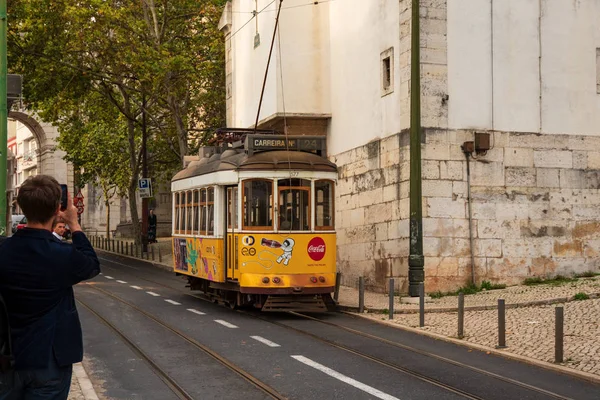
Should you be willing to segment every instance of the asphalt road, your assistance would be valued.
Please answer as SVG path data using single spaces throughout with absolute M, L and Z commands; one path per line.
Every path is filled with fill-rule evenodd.
M 196 297 L 185 286 L 185 280 L 146 262 L 100 252 L 103 274 L 90 282 L 78 285 L 76 292 L 83 327 L 88 373 L 107 399 L 255 399 L 278 398 L 301 399 L 567 399 L 600 399 L 600 386 L 550 371 L 342 314 L 317 315 L 315 320 L 288 313 L 273 314 L 235 311 Z

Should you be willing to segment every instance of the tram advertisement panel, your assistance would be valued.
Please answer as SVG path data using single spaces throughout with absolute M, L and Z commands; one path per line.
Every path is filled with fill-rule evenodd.
M 222 255 L 222 239 L 193 238 L 174 238 L 173 242 L 175 269 L 176 271 L 212 281 L 222 282 L 225 280 L 223 268 Z
M 240 235 L 239 264 L 245 272 L 254 272 L 258 273 L 273 272 L 290 273 L 294 274 L 301 273 L 313 273 L 317 271 L 323 272 L 336 269 L 335 259 L 336 247 L 335 234 L 318 234 L 320 233 L 283 235 L 277 234 L 256 234 Z

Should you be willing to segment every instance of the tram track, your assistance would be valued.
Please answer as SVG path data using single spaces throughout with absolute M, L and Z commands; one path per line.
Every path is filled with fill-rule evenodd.
M 536 386 L 470 365 L 420 349 L 355 329 L 297 312 L 287 312 L 287 314 L 330 326 L 364 338 L 388 345 L 461 368 L 534 392 L 558 400 L 574 400 L 573 398 L 567 397 Z M 338 343 L 302 329 L 296 328 L 251 311 L 237 310 L 235 312 L 251 317 L 309 337 L 320 342 L 411 376 L 420 380 L 444 389 L 468 399 L 484 399 L 484 398 L 425 375 L 410 368 L 404 367 L 345 345 Z M 215 302 L 213 299 L 184 290 L 172 286 L 128 271 L 126 273 L 134 276 L 139 279 L 173 290 L 185 295 L 209 302 Z
M 275 389 L 217 353 L 188 335 L 174 327 L 166 323 L 132 303 L 108 291 L 94 285 L 86 284 L 86 286 L 103 294 L 129 307 L 143 315 L 150 320 L 174 334 L 212 358 L 245 380 L 264 393 L 270 398 L 274 399 L 283 400 L 288 399 Z M 79 299 L 76 300 L 122 339 L 128 347 L 144 360 L 157 375 L 180 399 L 193 400 L 194 398 L 181 387 L 168 373 L 152 360 L 152 358 L 130 339 L 116 326 L 101 315 L 85 302 Z

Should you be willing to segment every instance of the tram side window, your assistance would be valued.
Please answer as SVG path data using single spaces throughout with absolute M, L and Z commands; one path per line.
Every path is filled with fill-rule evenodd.
M 205 188 L 200 190 L 200 217 L 199 234 L 204 235 L 206 235 L 207 217 L 206 213 L 207 197 L 207 191 Z
M 180 230 L 179 226 L 180 212 L 179 201 L 180 193 L 175 193 L 174 196 L 175 197 L 174 202 L 175 209 L 174 228 L 174 232 L 179 234 Z
M 228 229 L 238 229 L 237 212 L 237 188 L 227 188 L 228 208 L 228 213 L 227 217 L 228 223 Z
M 193 220 L 192 233 L 196 233 L 199 229 L 199 190 L 194 190 L 193 193 Z
M 207 235 L 214 235 L 214 187 L 209 187 L 207 190 Z
M 315 182 L 315 229 L 334 229 L 334 191 L 333 182 L 328 180 L 320 180 Z
M 303 231 L 310 230 L 310 181 L 302 179 L 282 179 L 278 181 L 279 199 L 279 230 L 292 230 Z
M 192 191 L 188 191 L 187 193 L 186 210 L 186 234 L 192 234 L 192 209 L 193 205 L 192 196 Z
M 178 201 L 177 206 L 179 211 L 178 212 L 178 232 L 181 234 L 185 233 L 185 196 L 186 196 L 185 192 L 180 192 Z
M 253 229 L 271 229 L 273 224 L 272 218 L 273 212 L 273 185 L 271 180 L 255 179 L 243 181 L 243 227 Z

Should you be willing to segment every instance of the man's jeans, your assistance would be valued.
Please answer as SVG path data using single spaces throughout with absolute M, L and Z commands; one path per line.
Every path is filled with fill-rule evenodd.
M 67 400 L 70 388 L 72 373 L 72 365 L 65 367 L 59 367 L 53 359 L 51 364 L 48 369 L 40 370 L 21 370 L 3 374 L 0 372 L 0 400 Z

